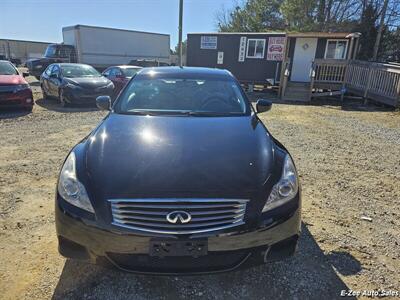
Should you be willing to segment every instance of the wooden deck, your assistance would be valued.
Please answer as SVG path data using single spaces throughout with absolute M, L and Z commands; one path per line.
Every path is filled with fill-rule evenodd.
M 281 99 L 291 101 L 309 101 L 313 98 L 317 97 L 341 95 L 343 100 L 344 93 L 350 93 L 395 107 L 399 107 L 400 103 L 400 65 L 373 63 L 364 61 L 352 60 L 315 59 L 310 69 L 310 82 L 300 83 L 289 81 L 291 61 L 289 59 L 283 62 L 283 68 L 281 78 L 281 86 L 279 91 Z

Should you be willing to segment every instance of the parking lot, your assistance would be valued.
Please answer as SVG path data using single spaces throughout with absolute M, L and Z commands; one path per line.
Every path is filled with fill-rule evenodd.
M 340 298 L 340 290 L 400 290 L 400 163 L 400 113 L 372 105 L 365 106 L 356 101 L 341 108 L 336 102 L 311 105 L 274 104 L 272 111 L 261 116 L 271 133 L 279 139 L 293 155 L 301 177 L 303 196 L 303 218 L 302 235 L 297 255 L 289 260 L 242 271 L 217 275 L 181 277 L 157 277 L 128 274 L 62 258 L 57 251 L 53 212 L 55 184 L 60 166 L 70 148 L 89 133 L 106 114 L 94 108 L 61 108 L 56 101 L 43 100 L 38 82 L 30 77 L 36 103 L 32 113 L 23 113 L 9 111 L 0 113 L 0 255 L 2 259 L 0 266 L 0 290 L 4 299 L 109 299 L 186 299 L 190 298 L 233 299 L 303 299 Z

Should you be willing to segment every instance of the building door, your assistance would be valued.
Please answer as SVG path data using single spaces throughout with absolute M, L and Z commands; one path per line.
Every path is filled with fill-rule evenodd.
M 318 38 L 296 38 L 295 49 L 293 58 L 292 67 L 291 81 L 306 82 L 310 82 L 310 70 L 313 59 L 314 61 L 317 45 Z

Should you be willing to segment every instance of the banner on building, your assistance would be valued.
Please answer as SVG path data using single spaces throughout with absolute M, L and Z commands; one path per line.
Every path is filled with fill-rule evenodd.
M 283 61 L 285 42 L 285 37 L 269 37 L 268 44 L 267 56 L 267 60 L 279 61 Z
M 203 49 L 217 49 L 217 36 L 201 36 L 201 44 L 200 48 Z

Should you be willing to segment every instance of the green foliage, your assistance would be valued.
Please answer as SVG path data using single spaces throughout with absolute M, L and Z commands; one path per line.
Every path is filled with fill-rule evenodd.
M 281 9 L 282 16 L 290 29 L 296 31 L 312 31 L 317 29 L 318 25 L 315 19 L 317 8 L 317 4 L 318 4 L 316 0 L 284 0 Z
M 268 30 L 281 30 L 285 28 L 285 24 L 281 15 L 280 10 L 283 0 L 248 0 L 244 6 L 236 6 L 233 10 L 228 13 L 228 16 L 223 15 L 218 17 L 218 26 L 220 31 L 229 32 L 260 32 Z
M 184 40 L 182 43 L 182 54 L 185 55 L 186 55 L 187 45 L 187 40 Z M 171 50 L 171 54 L 179 54 L 179 42 L 175 47 L 175 49 L 173 50 Z
M 377 22 L 378 15 L 374 7 L 370 3 L 365 9 L 363 14 L 359 25 L 355 27 L 355 30 L 361 33 L 360 42 L 360 50 L 358 55 L 358 59 L 367 60 L 371 58 L 373 54 L 373 50 L 377 33 L 376 20 Z

